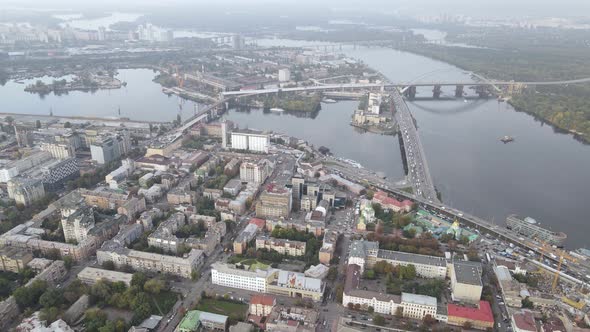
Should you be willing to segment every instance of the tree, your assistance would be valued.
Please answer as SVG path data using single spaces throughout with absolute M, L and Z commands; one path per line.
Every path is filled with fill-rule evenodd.
M 361 305 L 360 303 L 356 303 L 355 305 L 354 303 L 354 308 L 355 310 L 359 310 L 361 309 Z
M 398 306 L 396 309 L 395 314 L 394 314 L 396 318 L 402 318 L 403 316 L 403 308 L 402 306 Z
M 72 257 L 70 256 L 66 256 L 63 258 L 64 264 L 67 270 L 70 270 L 74 262 Z
M 327 275 L 327 279 L 330 281 L 335 281 L 338 275 L 338 268 L 335 266 L 331 266 L 333 267 L 330 267 Z
M 155 279 L 151 279 L 146 282 L 145 283 L 143 289 L 147 292 L 153 294 L 158 294 L 163 290 L 165 286 L 165 282 L 163 280 L 154 278 Z
M 471 322 L 467 321 L 461 326 L 465 329 L 468 330 L 472 329 L 472 327 L 473 327 Z
M 30 286 L 20 287 L 16 289 L 13 295 L 17 304 L 22 310 L 36 306 L 41 296 L 47 288 L 47 282 L 40 280 L 35 280 Z
M 338 284 L 336 287 L 336 298 L 338 303 L 342 303 L 343 297 L 343 293 L 344 289 L 342 284 Z
M 377 314 L 373 316 L 373 323 L 376 325 L 381 326 L 385 325 L 385 318 L 382 316 Z
M 136 286 L 141 289 L 143 289 L 145 284 L 147 280 L 147 276 L 142 272 L 137 272 L 132 275 L 131 286 Z
M 372 199 L 374 196 L 374 191 L 372 190 L 367 190 L 365 196 L 368 200 L 372 200 Z
M 60 312 L 59 308 L 55 307 L 50 307 L 48 308 L 43 308 L 40 312 L 40 319 L 48 322 L 48 324 L 55 321 L 58 317 Z
M 107 270 L 114 270 L 115 268 L 115 266 L 113 262 L 111 261 L 105 261 L 102 263 L 102 267 Z
M 46 290 L 43 294 L 39 299 L 39 304 L 46 308 L 46 309 L 52 307 L 58 307 L 62 304 L 64 300 L 62 292 L 54 288 L 53 288 Z
M 71 128 L 72 126 L 72 124 L 68 121 L 67 120 L 64 124 L 64 128 Z
M 36 121 L 35 125 L 37 129 L 40 129 L 41 127 L 41 122 L 40 120 L 36 120 Z
M 98 332 L 101 327 L 105 326 L 107 319 L 107 317 L 105 313 L 98 309 L 90 309 L 85 312 L 84 320 L 86 327 L 86 331 L 91 332 Z
M 350 301 L 347 305 L 348 309 L 353 310 L 354 308 L 354 304 L 351 302 Z
M 523 309 L 524 308 L 533 309 L 534 307 L 534 303 L 527 297 L 521 300 Z
M 434 318 L 429 314 L 428 314 L 424 316 L 423 321 L 424 325 L 429 327 L 435 324 L 436 323 L 436 319 Z
M 373 306 L 369 306 L 367 311 L 372 314 L 373 312 L 374 314 L 374 307 Z

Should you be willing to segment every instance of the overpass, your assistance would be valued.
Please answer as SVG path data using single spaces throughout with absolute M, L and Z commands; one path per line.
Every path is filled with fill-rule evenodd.
M 430 86 L 434 87 L 435 96 L 442 86 L 452 86 L 456 87 L 456 95 L 462 94 L 464 86 L 473 86 L 482 88 L 491 87 L 521 85 L 534 85 L 538 86 L 551 85 L 562 85 L 586 83 L 590 82 L 590 77 L 578 79 L 553 81 L 534 81 L 524 82 L 484 80 L 479 82 L 467 81 L 462 81 L 442 82 L 438 81 L 424 82 L 399 82 L 377 83 L 356 83 L 334 84 L 328 84 L 300 87 L 263 89 L 253 90 L 225 91 L 220 94 L 224 97 L 232 97 L 246 95 L 259 95 L 283 92 L 304 92 L 323 91 L 352 89 L 393 88 L 401 88 L 401 91 L 410 96 L 415 95 L 415 89 L 418 87 L 426 87 Z
M 400 144 L 405 157 L 408 172 L 407 176 L 416 194 L 425 198 L 430 201 L 438 201 L 436 190 L 430 174 L 425 152 L 412 117 L 408 107 L 397 89 L 393 89 L 391 93 L 394 110 L 394 116 L 399 129 Z

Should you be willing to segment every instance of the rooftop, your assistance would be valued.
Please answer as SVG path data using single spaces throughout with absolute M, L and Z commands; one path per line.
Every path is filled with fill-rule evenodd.
M 513 314 L 512 319 L 514 321 L 515 327 L 524 332 L 525 331 L 537 331 L 537 330 L 533 314 L 530 310 L 524 310 Z
M 276 300 L 273 296 L 263 295 L 253 295 L 250 300 L 250 304 L 259 304 L 269 306 L 274 305 Z
M 446 267 L 446 261 L 444 257 L 430 256 L 396 251 L 384 250 L 378 250 L 378 258 L 406 262 L 416 264 L 429 265 L 441 267 Z
M 407 303 L 417 304 L 421 305 L 432 306 L 436 307 L 437 305 L 437 299 L 434 297 L 409 293 L 402 293 L 401 297 L 401 301 Z
M 448 312 L 448 316 L 460 317 L 478 321 L 489 322 L 494 323 L 494 319 L 491 307 L 489 302 L 481 300 L 478 307 L 474 307 L 460 306 L 455 304 L 449 303 L 447 307 Z
M 481 275 L 482 271 L 481 263 L 465 261 L 454 261 L 453 266 L 457 282 L 465 284 L 475 285 L 479 286 L 482 285 Z

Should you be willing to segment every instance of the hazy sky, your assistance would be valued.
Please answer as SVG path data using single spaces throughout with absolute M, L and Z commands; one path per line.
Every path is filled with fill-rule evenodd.
M 398 12 L 404 14 L 461 14 L 482 17 L 489 17 L 548 16 L 590 16 L 590 1 L 586 0 L 482 0 L 366 0 L 362 1 L 346 0 L 217 0 L 116 0 L 50 0 L 0 0 L 0 11 L 12 7 L 22 7 L 85 10 L 91 9 L 112 11 L 117 10 L 142 10 L 149 11 L 156 7 L 175 7 L 182 8 L 191 7 L 195 8 L 202 7 L 221 7 L 225 10 L 242 10 L 279 9 L 294 6 L 305 7 L 310 10 L 325 10 L 329 8 L 346 8 L 353 9 L 359 12 Z

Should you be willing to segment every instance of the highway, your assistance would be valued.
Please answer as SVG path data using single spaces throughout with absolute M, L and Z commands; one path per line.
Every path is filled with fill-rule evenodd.
M 317 91 L 353 89 L 374 88 L 405 88 L 409 86 L 413 86 L 417 87 L 424 86 L 456 86 L 460 85 L 465 86 L 508 86 L 516 84 L 529 85 L 561 85 L 585 83 L 590 82 L 590 77 L 577 79 L 556 81 L 538 81 L 524 82 L 502 81 L 497 81 L 487 80 L 479 82 L 470 81 L 464 82 L 415 82 L 379 83 L 357 83 L 335 84 L 329 84 L 303 87 L 281 88 L 262 89 L 254 90 L 226 91 L 221 93 L 224 97 L 232 97 L 246 95 L 257 95 L 282 92 L 294 92 Z
M 404 145 L 404 151 L 407 163 L 408 171 L 408 179 L 412 185 L 416 194 L 425 198 L 430 201 L 438 202 L 438 200 L 434 184 L 431 177 L 425 153 L 422 144 L 412 117 L 408 107 L 397 89 L 393 89 L 391 94 L 395 108 L 394 116 L 398 125 Z

